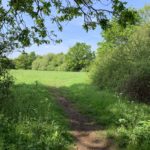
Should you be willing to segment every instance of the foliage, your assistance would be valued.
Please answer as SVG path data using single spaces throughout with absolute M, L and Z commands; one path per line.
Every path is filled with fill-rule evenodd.
M 50 53 L 44 56 L 42 56 L 36 57 L 38 58 L 34 60 L 32 64 L 32 69 L 35 70 L 44 70 L 55 71 L 60 70 L 62 71 L 66 69 L 63 67 L 62 67 L 64 63 L 65 59 L 65 55 L 63 53 L 55 54 Z
M 95 67 L 93 67 L 92 74 L 92 76 L 93 82 L 101 88 L 107 88 L 127 95 L 133 99 L 136 99 L 141 101 L 145 101 L 149 100 L 149 79 L 150 72 L 149 67 L 150 57 L 149 59 L 150 54 L 149 45 L 150 36 L 149 38 L 150 27 L 149 25 L 133 26 L 129 26 L 125 29 L 121 28 L 117 23 L 113 22 L 113 27 L 109 29 L 103 33 L 105 41 L 101 43 L 100 42 L 99 46 L 97 59 L 95 63 Z
M 150 149 L 150 120 L 146 121 L 143 121 L 139 122 L 137 126 L 133 131 L 133 132 L 130 137 L 129 148 L 130 149 L 134 149 L 132 148 L 139 150 L 137 149 L 142 150 L 146 150 Z
M 18 69 L 31 69 L 32 67 L 32 62 L 35 60 L 37 56 L 36 56 L 35 52 L 31 52 L 30 54 L 23 52 L 22 54 L 18 56 L 19 57 L 13 60 L 13 61 L 15 65 L 15 68 Z
M 120 80 L 124 79 L 124 75 L 126 75 L 132 68 L 129 57 L 128 49 L 126 45 L 127 45 L 129 40 L 128 38 L 134 31 L 132 25 L 131 27 L 127 27 L 125 30 L 119 26 L 116 22 L 112 22 L 112 27 L 103 33 L 104 41 L 101 43 L 99 43 L 99 47 L 97 51 L 97 56 L 94 67 L 93 68 L 91 72 L 92 74 L 92 78 L 94 83 L 98 85 L 98 87 L 103 88 L 116 88 L 117 84 L 118 86 L 121 81 Z
M 32 69 L 35 70 L 40 70 L 57 71 L 88 71 L 91 63 L 92 63 L 95 57 L 94 51 L 93 53 L 91 50 L 91 46 L 84 43 L 77 43 L 71 48 L 70 48 L 67 54 L 60 53 L 58 54 L 54 54 L 50 53 L 46 55 L 42 56 L 38 56 L 33 62 L 32 65 Z
M 140 9 L 139 11 L 139 15 L 141 19 L 141 23 L 144 24 L 149 24 L 150 22 L 150 5 L 145 5 L 144 8 Z
M 126 81 L 125 80 L 121 88 L 121 91 L 130 97 L 131 97 L 136 100 L 142 101 L 149 102 L 150 94 L 150 71 L 148 66 L 150 65 L 149 63 L 146 63 L 142 66 L 138 66 L 141 67 L 141 68 L 136 71 L 135 72 L 134 74 L 130 75 Z
M 46 86 L 41 85 L 37 82 L 34 81 L 32 77 L 34 84 L 25 84 L 25 79 L 19 82 L 24 82 L 24 84 L 18 84 L 12 87 L 13 92 L 12 93 L 12 97 L 9 99 L 7 99 L 7 103 L 3 103 L 1 106 L 0 115 L 0 149 L 3 150 L 8 149 L 12 150 L 19 149 L 25 150 L 27 149 L 31 150 L 35 149 L 40 150 L 46 149 L 59 150 L 65 150 L 71 141 L 70 135 L 66 132 L 67 126 L 65 119 L 61 110 L 56 104 L 54 98 L 50 94 Z
M 129 11 L 126 7 L 126 3 L 119 0 L 112 0 L 108 3 L 112 9 L 111 10 L 107 9 L 103 9 L 103 6 L 100 0 L 93 1 L 75 0 L 76 1 L 64 0 L 66 1 L 58 0 L 49 1 L 43 0 L 44 1 L 38 0 L 27 0 L 15 1 L 17 0 L 6 1 L 0 0 L 0 33 L 2 34 L 4 41 L 11 43 L 12 49 L 16 47 L 28 46 L 34 43 L 40 44 L 44 43 L 48 43 L 50 39 L 50 41 L 56 40 L 56 42 L 60 42 L 60 40 L 57 41 L 55 38 L 56 36 L 53 30 L 49 31 L 48 27 L 46 26 L 45 22 L 48 21 L 47 24 L 51 23 L 55 23 L 60 31 L 62 31 L 62 27 L 61 23 L 65 21 L 69 21 L 76 17 L 84 16 L 84 21 L 83 25 L 86 30 L 90 28 L 94 29 L 98 23 L 103 28 L 107 28 L 108 19 L 107 17 L 109 13 L 118 18 L 118 20 L 123 20 L 120 22 L 124 22 L 124 24 L 129 21 L 133 20 L 133 12 Z M 98 9 L 95 5 L 95 2 L 97 3 Z M 30 20 L 30 26 L 27 20 Z M 24 18 L 28 15 L 28 19 Z M 49 37 L 49 39 L 46 38 Z
M 89 45 L 84 44 L 86 43 L 77 43 L 72 47 L 70 48 L 66 56 L 66 64 L 67 70 L 72 71 L 79 71 L 84 70 L 82 69 L 88 70 L 88 66 L 89 67 L 91 62 L 93 61 L 94 57 L 95 57 L 94 52 L 91 51 L 91 46 Z
M 33 61 L 32 65 L 32 69 L 35 70 L 39 70 L 41 69 L 38 69 L 42 67 L 40 65 L 42 61 L 42 57 L 38 57 Z
M 9 48 L 10 43 L 9 41 L 5 41 L 1 40 L 3 38 L 1 32 L 0 35 L 0 103 L 3 103 L 5 97 L 6 98 L 9 94 L 11 85 L 13 81 L 12 77 L 9 74 L 7 69 L 9 69 L 11 65 L 11 61 L 6 57 L 7 53 L 11 51 L 10 46 Z
M 4 99 L 9 95 L 11 85 L 13 82 L 13 78 L 11 77 L 6 69 L 10 67 L 11 64 L 8 58 L 4 56 L 0 57 L 0 106 L 2 102 L 3 104 Z

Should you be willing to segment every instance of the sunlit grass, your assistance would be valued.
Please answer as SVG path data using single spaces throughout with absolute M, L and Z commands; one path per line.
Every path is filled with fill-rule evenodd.
M 15 78 L 15 82 L 16 84 L 21 83 L 25 83 L 29 84 L 33 83 L 38 82 L 45 85 L 50 86 L 54 86 L 58 87 L 65 86 L 71 86 L 73 84 L 82 83 L 86 83 L 89 79 L 87 73 L 83 72 L 77 73 L 79 72 L 67 72 L 49 71 L 43 71 L 19 70 L 12 70 L 11 73 L 14 77 Z

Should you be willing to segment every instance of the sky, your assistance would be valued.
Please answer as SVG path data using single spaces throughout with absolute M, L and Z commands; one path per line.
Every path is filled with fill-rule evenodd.
M 59 53 L 61 52 L 66 53 L 70 47 L 71 47 L 77 42 L 84 42 L 90 45 L 91 45 L 93 51 L 94 49 L 94 52 L 97 48 L 97 43 L 101 41 L 102 41 L 101 31 L 100 27 L 98 27 L 94 30 L 89 30 L 91 31 L 87 32 L 82 28 L 83 19 L 82 18 L 79 18 L 75 19 L 70 22 L 65 23 L 63 27 L 63 31 L 61 32 L 57 32 L 55 33 L 59 36 L 57 37 L 62 39 L 62 43 L 60 44 L 56 44 L 52 43 L 47 45 L 43 45 L 37 46 L 38 45 L 33 45 L 27 48 L 25 48 L 25 51 L 28 52 L 34 51 L 39 55 L 44 55 L 48 53 Z M 150 0 L 125 0 L 128 2 L 127 6 L 130 7 L 138 9 L 144 7 L 144 5 L 149 4 L 150 4 Z M 19 52 L 15 51 L 9 55 L 10 58 L 14 58 L 18 56 L 21 53 Z

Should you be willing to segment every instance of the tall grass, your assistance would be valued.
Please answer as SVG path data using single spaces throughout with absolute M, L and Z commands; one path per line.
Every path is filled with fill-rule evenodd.
M 9 150 L 14 150 L 18 149 L 23 150 L 34 150 L 32 149 L 41 150 L 47 149 L 58 150 L 63 150 L 67 149 L 68 145 L 71 143 L 72 139 L 67 131 L 69 130 L 69 125 L 68 127 L 67 121 L 61 109 L 56 103 L 55 98 L 51 96 L 50 92 L 47 86 L 43 85 L 39 83 L 41 81 L 35 81 L 32 77 L 32 71 L 30 71 L 30 76 L 23 75 L 16 71 L 17 74 L 15 75 L 16 79 L 16 83 L 12 89 L 12 95 L 1 104 L 0 109 L 1 107 L 0 116 L 0 150 L 11 149 Z M 21 77 L 25 76 L 29 79 L 28 82 L 25 78 L 17 79 L 17 75 Z

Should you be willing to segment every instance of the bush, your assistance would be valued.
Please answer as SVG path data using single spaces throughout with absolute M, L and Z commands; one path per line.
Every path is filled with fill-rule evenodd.
M 0 58 L 0 105 L 5 101 L 7 96 L 9 96 L 10 90 L 10 88 L 13 82 L 13 79 L 11 75 L 10 76 L 7 69 L 9 68 L 10 61 L 7 59 L 9 58 L 7 58 L 3 56 L 3 57 Z
M 129 150 L 149 150 L 150 148 L 150 120 L 146 121 L 143 121 L 139 122 L 139 124 L 134 128 L 132 133 L 129 138 L 129 142 L 130 140 L 128 147 Z
M 137 72 L 136 72 L 128 77 L 128 78 L 122 86 L 121 89 L 122 92 L 127 95 L 131 98 L 135 100 L 143 101 L 145 102 L 149 102 L 150 104 L 150 69 L 148 68 L 142 68 L 142 70 L 140 70 Z M 147 65 L 146 67 L 150 66 L 150 65 Z
M 106 88 L 121 93 L 128 96 L 132 99 L 136 99 L 142 101 L 146 101 L 150 99 L 149 90 L 150 92 L 150 68 L 149 70 L 150 62 L 150 48 L 149 50 L 150 44 L 149 42 L 150 38 L 150 25 L 145 25 L 134 27 L 135 26 L 130 26 L 125 29 L 123 29 L 114 23 L 112 28 L 104 32 L 105 41 L 100 44 L 100 48 L 98 50 L 98 55 L 96 61 L 92 70 L 92 79 L 95 84 L 102 89 Z M 115 30 L 117 30 L 116 32 L 115 34 Z
M 137 125 L 132 128 L 130 128 L 130 130 L 126 128 L 126 127 L 122 125 L 121 127 L 117 129 L 117 139 L 119 143 L 119 146 L 122 147 L 126 147 L 127 150 L 149 150 L 150 148 L 150 120 L 146 120 L 148 121 L 140 121 Z

